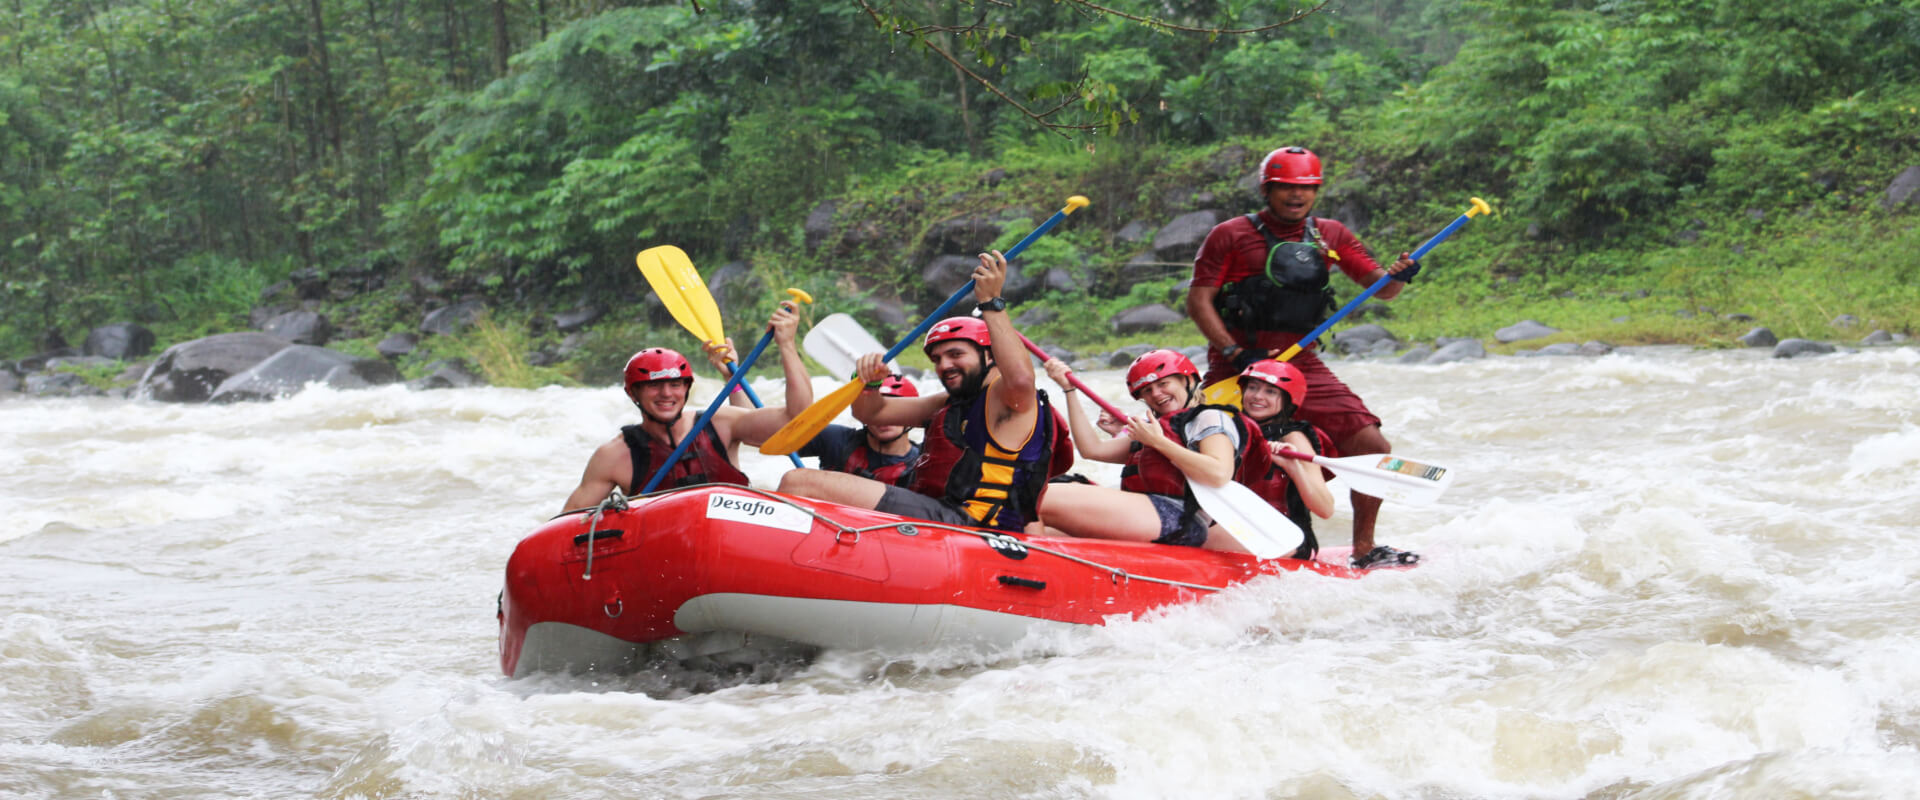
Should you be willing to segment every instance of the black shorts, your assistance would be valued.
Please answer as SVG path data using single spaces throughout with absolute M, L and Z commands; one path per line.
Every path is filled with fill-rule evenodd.
M 1148 494 L 1149 498 L 1159 518 L 1161 534 L 1153 543 L 1181 546 L 1203 547 L 1207 539 L 1211 522 L 1203 513 L 1197 511 L 1192 514 L 1185 513 L 1183 498 L 1157 494 Z
M 900 516 L 968 527 L 985 527 L 964 511 L 942 499 L 930 497 L 900 486 L 887 485 L 882 497 L 876 505 L 875 510 Z

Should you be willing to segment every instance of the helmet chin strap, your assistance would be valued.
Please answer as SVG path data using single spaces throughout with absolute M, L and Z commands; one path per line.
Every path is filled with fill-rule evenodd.
M 889 438 L 881 439 L 874 434 L 871 426 L 863 426 L 864 435 L 872 442 L 876 442 L 881 446 L 889 445 L 907 435 L 908 430 L 905 426 L 901 427 L 901 432 Z

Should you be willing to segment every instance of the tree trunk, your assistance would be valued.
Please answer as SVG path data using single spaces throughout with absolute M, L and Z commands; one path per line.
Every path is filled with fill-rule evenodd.
M 494 0 L 491 4 L 492 39 L 494 78 L 506 77 L 508 66 L 508 60 L 511 48 L 508 33 L 507 0 Z

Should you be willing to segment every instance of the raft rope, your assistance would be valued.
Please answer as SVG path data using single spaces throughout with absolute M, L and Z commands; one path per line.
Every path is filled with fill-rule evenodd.
M 655 492 L 644 497 L 649 499 L 689 490 L 722 486 L 729 490 L 744 491 L 797 509 L 834 529 L 839 534 L 854 534 L 891 529 L 897 531 L 904 526 L 926 529 L 937 529 L 975 536 L 989 543 L 1005 534 L 922 520 L 880 524 L 857 528 L 848 526 L 812 509 L 797 503 L 788 497 L 757 488 L 732 484 L 703 484 Z M 1114 584 L 1134 580 L 1207 592 L 1219 592 L 1222 588 L 1212 586 L 1130 573 L 1123 569 L 1035 544 L 1035 537 L 1028 537 L 1018 542 L 1029 550 L 1043 553 L 1107 573 Z M 607 503 L 603 501 L 593 517 L 596 523 Z M 621 494 L 616 486 L 612 495 Z M 622 504 L 618 510 L 625 510 L 624 499 Z M 589 552 L 589 571 L 591 564 L 591 552 Z
M 590 581 L 595 547 L 594 534 L 599 530 L 598 526 L 608 508 L 623 512 L 629 509 L 626 494 L 616 485 L 610 491 L 608 496 L 595 506 L 589 518 L 586 547 L 587 553 L 582 579 Z

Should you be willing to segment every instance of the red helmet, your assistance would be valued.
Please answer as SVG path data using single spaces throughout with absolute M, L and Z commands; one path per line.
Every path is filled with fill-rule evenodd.
M 878 390 L 881 395 L 899 397 L 916 397 L 920 396 L 916 386 L 895 373 L 883 379 Z
M 1126 380 L 1131 395 L 1138 397 L 1141 389 L 1162 378 L 1174 375 L 1189 376 L 1197 381 L 1201 375 L 1189 358 L 1175 351 L 1164 349 L 1150 351 L 1137 358 L 1128 369 Z
M 952 317 L 940 321 L 929 330 L 923 345 L 923 351 L 929 350 L 937 343 L 950 340 L 963 340 L 971 342 L 983 348 L 990 348 L 991 340 L 988 328 L 984 321 L 973 317 Z
M 1307 395 L 1307 381 L 1303 373 L 1296 367 L 1291 364 L 1272 359 L 1264 359 L 1249 365 L 1241 374 L 1239 379 L 1242 383 L 1249 378 L 1267 383 L 1285 392 L 1291 399 L 1295 408 L 1299 408 Z
M 1260 170 L 1262 187 L 1270 183 L 1317 185 L 1324 184 L 1320 159 L 1309 150 L 1295 145 L 1274 150 L 1263 159 Z
M 691 366 L 685 357 L 673 350 L 655 347 L 642 350 L 630 358 L 624 369 L 625 383 L 628 387 L 648 381 L 682 379 L 691 384 L 693 377 Z

